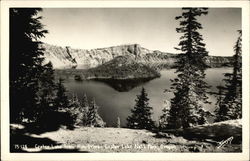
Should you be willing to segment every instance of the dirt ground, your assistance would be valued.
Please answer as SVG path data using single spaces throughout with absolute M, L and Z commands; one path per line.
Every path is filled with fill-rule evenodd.
M 226 142 L 221 146 L 218 141 L 215 141 L 207 139 L 197 140 L 199 139 L 186 139 L 181 136 L 176 136 L 172 134 L 166 133 L 155 133 L 145 130 L 137 130 L 122 128 L 105 128 L 79 127 L 72 130 L 61 128 L 56 131 L 43 133 L 39 135 L 26 133 L 21 136 L 17 133 L 14 133 L 12 143 L 12 151 L 14 148 L 14 152 L 242 152 L 241 144 L 233 144 L 230 142 Z M 27 142 L 29 143 L 27 146 Z

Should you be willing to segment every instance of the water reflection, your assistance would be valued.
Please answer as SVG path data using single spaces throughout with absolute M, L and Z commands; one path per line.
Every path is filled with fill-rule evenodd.
M 154 79 L 155 78 L 148 78 L 144 79 L 125 79 L 121 80 L 115 79 L 95 79 L 95 81 L 100 82 L 102 82 L 116 90 L 116 91 L 121 92 L 127 92 L 138 86 L 140 86 Z

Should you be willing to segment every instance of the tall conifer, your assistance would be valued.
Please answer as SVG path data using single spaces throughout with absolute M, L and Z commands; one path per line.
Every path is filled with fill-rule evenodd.
M 69 105 L 69 100 L 66 94 L 66 90 L 63 84 L 63 79 L 61 78 L 59 78 L 58 83 L 57 81 L 56 88 L 57 92 L 56 93 L 55 104 L 56 106 L 59 110 L 71 107 Z
M 88 99 L 86 94 L 84 94 L 83 97 L 81 104 L 81 110 L 80 110 L 82 114 L 82 120 L 83 126 L 87 126 L 88 116 L 89 106 Z
M 168 124 L 168 120 L 170 107 L 170 103 L 167 99 L 166 101 L 165 99 L 164 104 L 162 111 L 162 115 L 160 116 L 159 123 L 159 130 L 162 130 L 167 129 Z
M 10 116 L 11 122 L 22 122 L 23 119 L 27 119 L 29 121 L 36 121 L 37 105 L 37 96 L 39 80 L 40 75 L 44 69 L 42 65 L 43 59 L 43 50 L 40 46 L 41 42 L 38 40 L 45 35 L 48 31 L 43 29 L 43 26 L 40 21 L 41 17 L 36 16 L 41 9 L 35 8 L 10 8 L 9 12 L 10 18 Z
M 152 107 L 150 107 L 148 102 L 149 100 L 149 99 L 146 92 L 144 88 L 142 88 L 140 95 L 137 96 L 136 103 L 135 107 L 131 110 L 132 114 L 132 115 L 127 118 L 127 125 L 129 128 L 136 129 L 146 129 L 150 130 L 154 128 L 154 123 L 152 119 Z
M 13 122 L 23 123 L 25 121 L 34 123 L 41 129 L 56 129 L 62 124 L 71 126 L 73 119 L 66 113 L 60 113 L 57 108 L 68 107 L 66 94 L 61 80 L 58 84 L 54 84 L 54 70 L 51 62 L 44 64 L 43 60 L 44 60 L 43 48 L 39 39 L 43 37 L 48 31 L 43 29 L 43 26 L 40 21 L 41 17 L 36 16 L 41 9 L 39 8 L 10 8 L 10 81 L 10 121 Z
M 180 20 L 180 27 L 176 29 L 177 33 L 183 34 L 180 38 L 179 48 L 176 48 L 181 51 L 178 58 L 177 67 L 176 74 L 177 72 L 177 77 L 172 82 L 172 87 L 170 88 L 174 90 L 174 96 L 171 100 L 171 105 L 169 113 L 168 122 L 169 128 L 187 128 L 198 124 L 202 124 L 206 123 L 206 115 L 209 113 L 203 109 L 204 104 L 209 103 L 206 93 L 208 86 L 206 82 L 204 81 L 205 77 L 205 72 L 204 72 L 207 67 L 205 63 L 205 60 L 208 53 L 205 48 L 205 44 L 201 41 L 203 41 L 202 35 L 197 31 L 202 29 L 202 25 L 197 21 L 197 17 L 204 15 L 208 13 L 206 8 L 183 8 L 182 11 L 183 11 L 181 16 L 176 17 L 176 20 Z
M 98 113 L 98 108 L 99 108 L 96 103 L 94 99 L 90 102 L 89 107 L 87 114 L 87 121 L 86 125 L 92 127 L 104 127 L 105 125 L 105 123 Z
M 39 89 L 37 93 L 38 98 L 37 99 L 38 103 L 37 104 L 38 108 L 37 117 L 41 117 L 42 115 L 46 115 L 48 112 L 53 111 L 57 111 L 58 109 L 56 108 L 54 100 L 55 100 L 55 94 L 56 86 L 54 80 L 54 72 L 53 67 L 51 62 L 48 62 L 50 63 L 44 65 L 44 70 L 41 74 L 40 78 L 39 79 Z
M 69 108 L 67 110 L 75 120 L 75 125 L 82 126 L 83 124 L 83 118 L 82 120 L 83 113 L 81 111 L 82 106 L 81 105 L 78 99 L 77 95 L 73 94 L 73 96 L 71 100 L 70 98 L 69 104 Z
M 242 40 L 241 35 L 242 37 L 241 31 L 239 31 L 239 36 L 234 47 L 234 50 L 235 54 L 233 57 L 234 61 L 233 62 L 233 72 L 231 73 L 226 73 L 225 76 L 226 78 L 224 79 L 225 83 L 225 86 L 218 89 L 223 91 L 224 97 L 221 101 L 219 105 L 216 107 L 218 107 L 215 112 L 216 112 L 216 117 L 215 121 L 223 121 L 231 119 L 238 119 L 242 117 L 242 61 L 242 46 L 241 42 Z

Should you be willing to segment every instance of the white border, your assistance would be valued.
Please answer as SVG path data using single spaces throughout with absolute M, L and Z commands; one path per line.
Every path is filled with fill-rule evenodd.
M 249 160 L 249 85 L 249 1 L 1 1 L 1 79 L 1 150 L 2 160 L 17 160 L 19 161 L 23 160 L 27 161 L 34 160 L 232 160 Z M 243 51 L 243 125 L 243 153 L 38 153 L 34 154 L 30 153 L 9 153 L 9 79 L 9 61 L 9 23 L 8 16 L 9 7 L 32 7 L 55 8 L 130 8 L 165 8 L 196 7 L 205 7 L 222 8 L 233 7 L 242 8 Z

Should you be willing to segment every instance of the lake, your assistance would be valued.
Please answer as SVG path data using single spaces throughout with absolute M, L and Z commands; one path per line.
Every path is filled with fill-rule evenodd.
M 170 92 L 164 92 L 165 89 L 170 89 L 171 84 L 170 80 L 176 77 L 175 69 L 165 69 L 160 72 L 162 77 L 144 82 L 140 82 L 136 84 L 133 81 L 132 86 L 130 82 L 125 88 L 123 84 L 112 85 L 112 82 L 103 82 L 91 80 L 83 81 L 76 81 L 71 78 L 65 80 L 64 84 L 68 91 L 67 93 L 69 97 L 72 97 L 73 93 L 77 95 L 80 101 L 83 96 L 84 92 L 88 96 L 89 100 L 94 98 L 96 102 L 99 107 L 99 114 L 107 124 L 107 126 L 115 126 L 116 124 L 117 117 L 120 117 L 122 127 L 126 125 L 126 119 L 130 113 L 131 108 L 133 108 L 135 104 L 136 95 L 140 94 L 141 88 L 143 87 L 145 88 L 149 98 L 149 104 L 153 109 L 153 118 L 155 121 L 158 120 L 161 114 L 164 103 L 164 100 L 170 100 L 174 95 Z M 224 79 L 223 73 L 232 72 L 232 68 L 212 68 L 206 70 L 206 81 L 211 87 L 211 91 L 216 91 L 216 86 L 223 84 L 222 79 Z M 216 99 L 214 96 L 209 95 L 209 99 L 212 103 L 205 108 L 213 112 Z M 116 87 L 121 87 L 122 90 L 117 89 Z

